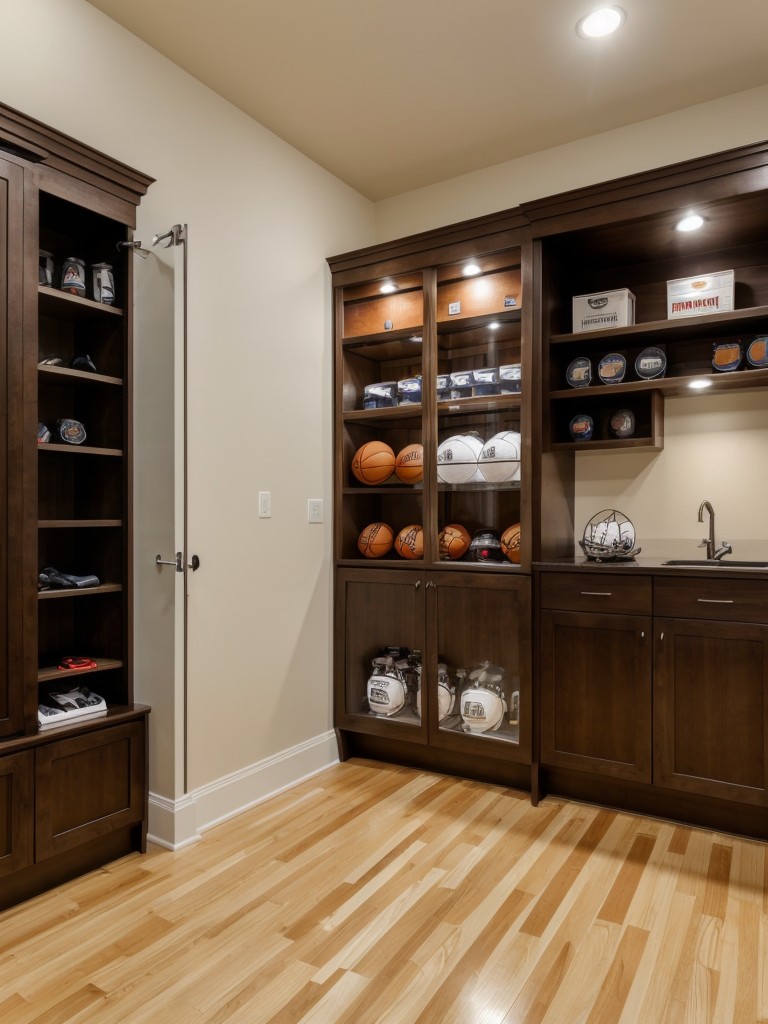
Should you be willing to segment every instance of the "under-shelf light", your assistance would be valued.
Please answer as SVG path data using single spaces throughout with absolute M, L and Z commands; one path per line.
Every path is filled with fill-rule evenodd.
M 381 293 L 386 294 L 391 294 L 397 290 L 397 286 L 391 281 L 386 282 L 382 283 L 379 289 Z
M 577 34 L 585 38 L 594 38 L 606 36 L 616 31 L 625 21 L 626 15 L 622 9 L 614 6 L 607 6 L 592 11 L 580 19 L 576 27 Z
M 497 330 L 500 326 L 499 322 L 495 321 L 491 322 L 487 325 L 490 330 Z
M 471 262 L 464 265 L 463 270 L 464 276 L 473 276 L 477 275 L 481 273 L 481 268 L 476 264 Z
M 702 390 L 707 388 L 712 385 L 712 381 L 705 379 L 697 379 L 692 381 L 688 385 L 688 387 L 695 390 Z

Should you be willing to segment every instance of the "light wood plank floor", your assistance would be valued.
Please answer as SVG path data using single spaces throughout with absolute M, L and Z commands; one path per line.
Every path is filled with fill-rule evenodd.
M 147 1024 L 413 1024 L 615 1024 L 751 1024 L 768 1020 L 768 860 L 760 843 L 549 798 L 533 809 L 526 794 L 406 769 L 351 760 L 207 832 L 200 843 L 174 854 L 154 846 L 0 915 L 0 1021 L 4 1024 L 74 1024 L 80 1022 Z

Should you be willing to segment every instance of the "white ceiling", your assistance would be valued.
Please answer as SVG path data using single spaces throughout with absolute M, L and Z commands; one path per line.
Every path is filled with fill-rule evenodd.
M 588 41 L 576 36 L 575 23 L 598 0 L 93 0 L 88 1 L 302 152 L 371 199 L 377 200 L 546 148 L 768 83 L 768 0 L 615 0 L 628 14 L 624 27 L 612 38 Z

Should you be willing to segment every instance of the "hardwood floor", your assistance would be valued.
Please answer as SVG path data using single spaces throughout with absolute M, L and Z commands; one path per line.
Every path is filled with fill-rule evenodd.
M 4 1024 L 113 1024 L 299 1024 L 556 1024 L 656 1024 L 751 1024 L 768 1020 L 768 863 L 764 844 L 550 798 L 534 809 L 526 794 L 396 767 L 350 760 L 207 832 L 200 843 L 174 854 L 153 846 L 146 856 L 133 855 L 0 915 L 0 1021 Z

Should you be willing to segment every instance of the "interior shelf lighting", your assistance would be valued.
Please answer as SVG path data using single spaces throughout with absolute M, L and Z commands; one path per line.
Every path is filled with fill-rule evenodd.
M 396 291 L 397 289 L 396 285 L 390 281 L 382 283 L 379 290 L 383 294 L 390 294 Z
M 688 212 L 676 223 L 676 230 L 683 232 L 689 232 L 697 230 L 703 226 L 704 220 L 702 216 L 693 212 Z
M 468 277 L 477 275 L 481 273 L 480 267 L 476 264 L 471 262 L 464 265 L 463 270 L 463 274 Z
M 594 38 L 608 35 L 616 31 L 623 23 L 626 17 L 624 11 L 620 8 L 611 6 L 595 9 L 579 20 L 576 27 L 577 33 L 581 36 L 587 38 Z
M 702 379 L 697 379 L 690 382 L 688 386 L 692 389 L 696 390 L 700 390 L 705 389 L 711 386 L 712 382 L 710 380 Z

